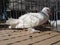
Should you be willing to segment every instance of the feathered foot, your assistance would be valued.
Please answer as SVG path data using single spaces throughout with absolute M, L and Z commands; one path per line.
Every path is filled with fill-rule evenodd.
M 35 28 L 28 28 L 28 30 L 27 28 L 28 32 L 34 33 L 39 32 L 41 31 L 37 30 L 33 29 Z

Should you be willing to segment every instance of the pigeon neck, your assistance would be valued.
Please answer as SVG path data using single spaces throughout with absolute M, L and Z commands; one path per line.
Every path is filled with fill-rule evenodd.
M 44 12 L 40 12 L 41 14 L 46 15 Z
M 49 15 L 41 11 L 42 14 L 47 16 Z

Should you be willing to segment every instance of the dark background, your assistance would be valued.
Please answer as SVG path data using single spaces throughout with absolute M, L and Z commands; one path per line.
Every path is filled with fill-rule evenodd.
M 41 11 L 42 8 L 47 6 L 47 7 L 50 7 L 52 11 L 51 12 L 52 12 L 52 16 L 50 16 L 50 18 L 51 20 L 60 20 L 60 1 L 59 0 L 15 0 L 15 1 L 11 1 L 9 0 L 9 1 L 8 0 L 0 0 L 0 19 L 2 19 L 3 16 L 3 13 L 5 15 L 5 20 L 12 17 L 12 18 L 18 18 L 20 16 L 24 14 L 29 12 L 38 12 Z M 9 9 L 10 11 L 6 11 L 7 10 Z M 20 1 L 20 2 L 19 1 Z M 10 6 L 10 7 L 9 7 Z M 5 11 L 4 11 L 5 10 Z

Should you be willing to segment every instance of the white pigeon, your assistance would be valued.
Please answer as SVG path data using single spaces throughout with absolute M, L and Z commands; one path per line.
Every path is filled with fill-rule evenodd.
M 60 20 L 56 20 L 55 22 L 55 20 L 51 21 L 49 20 L 51 26 L 52 26 L 54 30 L 58 31 L 60 31 Z M 56 29 L 57 29 L 58 30 L 56 30 Z
M 38 13 L 28 13 L 23 15 L 16 20 L 11 22 L 12 23 L 14 22 L 15 26 L 14 26 L 15 28 L 28 28 L 28 30 L 31 30 L 33 32 L 37 31 L 33 27 L 35 27 L 44 24 L 46 21 L 49 20 L 49 16 L 51 14 L 51 11 L 50 8 L 47 7 L 44 7 L 41 12 L 38 12 Z M 14 25 L 12 24 L 12 25 L 10 24 L 11 25 L 10 28 L 12 28 L 12 25 Z M 10 21 L 7 21 L 7 22 L 10 22 Z M 15 21 L 17 21 L 15 22 Z M 17 23 L 16 23 L 17 22 Z

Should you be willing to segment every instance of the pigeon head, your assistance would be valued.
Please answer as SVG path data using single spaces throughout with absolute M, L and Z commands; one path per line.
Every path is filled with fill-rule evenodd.
M 52 15 L 51 10 L 50 8 L 46 7 L 45 6 L 42 10 L 42 12 L 48 15 Z

